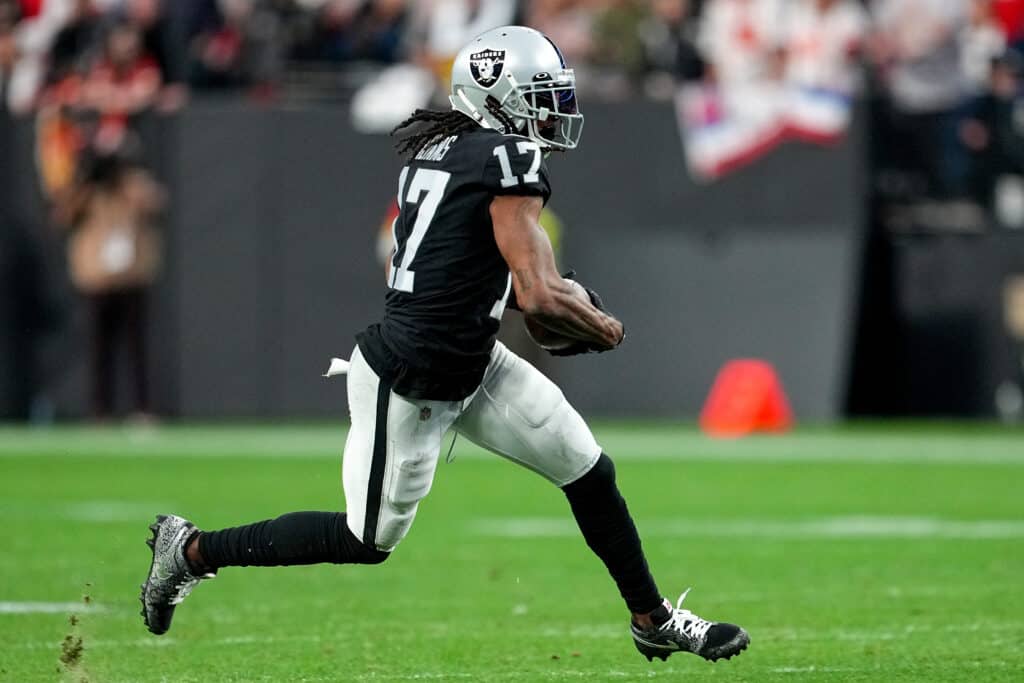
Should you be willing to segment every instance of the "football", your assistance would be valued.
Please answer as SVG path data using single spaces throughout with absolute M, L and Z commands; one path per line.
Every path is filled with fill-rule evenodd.
M 547 328 L 536 319 L 528 315 L 524 315 L 524 321 L 526 329 L 530 337 L 537 345 L 546 350 L 562 350 L 574 344 L 577 340 Z M 575 281 L 566 278 L 565 281 L 569 283 L 575 295 L 589 303 L 590 299 L 584 287 Z

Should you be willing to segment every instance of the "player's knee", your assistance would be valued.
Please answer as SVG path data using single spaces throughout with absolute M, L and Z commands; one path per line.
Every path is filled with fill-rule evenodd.
M 342 531 L 342 536 L 344 563 L 375 565 L 383 563 L 390 556 L 390 552 L 381 550 L 360 540 L 346 525 Z
M 360 549 L 356 555 L 355 563 L 369 565 L 377 565 L 382 563 L 388 559 L 390 552 L 377 549 L 360 543 Z
M 577 480 L 563 487 L 563 491 L 571 498 L 588 495 L 593 492 L 614 488 L 616 479 L 614 463 L 606 454 L 602 453 L 592 468 Z

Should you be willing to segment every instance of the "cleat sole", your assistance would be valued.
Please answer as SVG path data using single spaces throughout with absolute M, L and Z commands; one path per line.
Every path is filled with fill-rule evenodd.
M 741 629 L 731 641 L 720 646 L 711 652 L 705 653 L 700 653 L 703 658 L 709 661 L 714 662 L 723 659 L 728 660 L 746 650 L 750 643 L 750 637 L 745 630 Z
M 639 652 L 646 657 L 649 662 L 652 662 L 656 657 L 662 661 L 667 661 L 668 657 L 676 650 L 668 650 L 644 644 L 634 640 L 634 644 Z

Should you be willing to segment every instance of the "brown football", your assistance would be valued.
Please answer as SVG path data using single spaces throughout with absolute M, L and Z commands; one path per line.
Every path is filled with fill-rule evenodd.
M 524 315 L 524 322 L 529 335 L 537 345 L 546 350 L 562 350 L 574 344 L 577 340 L 543 326 L 539 321 L 528 315 Z M 574 293 L 582 299 L 589 302 L 589 296 L 584 288 L 575 281 L 566 279 L 571 285 Z

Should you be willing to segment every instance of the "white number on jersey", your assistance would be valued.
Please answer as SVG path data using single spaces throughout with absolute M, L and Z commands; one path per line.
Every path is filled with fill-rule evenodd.
M 498 159 L 502 174 L 500 182 L 502 188 L 509 188 L 524 183 L 532 183 L 539 182 L 539 171 L 542 160 L 542 151 L 536 143 L 526 140 L 517 142 L 516 149 L 520 155 L 534 154 L 530 167 L 522 177 L 513 174 L 510 160 L 506 146 L 500 145 L 494 149 L 493 153 Z
M 398 199 L 400 211 L 404 209 L 406 203 L 420 204 L 412 232 L 406 241 L 401 264 L 395 264 L 392 256 L 392 266 L 388 283 L 389 287 L 404 292 L 413 293 L 415 283 L 415 272 L 410 269 L 417 252 L 430 226 L 451 177 L 450 173 L 437 170 L 420 168 L 416 170 L 410 183 L 408 193 L 403 199 L 409 168 L 405 166 L 400 173 Z M 490 317 L 500 321 L 510 295 L 512 282 L 510 274 L 502 297 L 496 301 L 490 312 Z M 397 223 L 397 217 L 392 226 L 396 257 L 401 247 L 395 227 Z M 421 202 L 421 196 L 424 192 L 427 196 Z M 508 160 L 505 156 L 504 166 L 508 164 Z M 539 167 L 539 156 L 535 166 Z
M 407 177 L 408 167 L 404 167 L 400 175 L 398 196 L 400 209 L 404 209 L 406 203 L 419 204 L 415 223 L 412 231 L 405 243 L 401 264 L 396 264 L 392 260 L 392 267 L 388 284 L 391 288 L 410 293 L 414 291 L 415 272 L 410 269 L 417 252 L 433 219 L 451 176 L 448 172 L 420 168 L 414 174 L 409 186 L 408 194 L 403 201 L 402 195 Z M 403 245 L 398 244 L 397 232 L 395 232 L 396 252 Z M 421 196 L 424 192 L 427 196 L 421 202 Z

